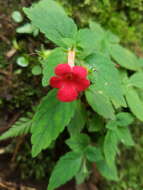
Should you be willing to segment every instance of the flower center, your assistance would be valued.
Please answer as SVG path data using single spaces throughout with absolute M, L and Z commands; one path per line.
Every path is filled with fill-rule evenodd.
M 68 80 L 72 80 L 73 79 L 73 75 L 70 73 L 68 74 L 66 74 L 65 78 Z

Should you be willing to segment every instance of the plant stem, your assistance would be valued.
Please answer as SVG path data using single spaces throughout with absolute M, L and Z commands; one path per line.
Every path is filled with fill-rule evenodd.
M 74 63 L 75 61 L 75 50 L 71 50 L 71 48 L 68 52 L 68 64 L 72 67 L 76 64 Z

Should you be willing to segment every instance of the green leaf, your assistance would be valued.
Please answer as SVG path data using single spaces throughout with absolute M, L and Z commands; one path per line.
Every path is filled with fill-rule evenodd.
M 126 90 L 126 99 L 129 107 L 131 111 L 139 120 L 143 121 L 143 103 L 140 98 L 137 92 L 134 88 L 130 87 Z
M 66 14 L 64 10 L 59 4 L 52 0 L 43 0 L 38 3 L 34 4 L 31 8 L 24 8 L 24 11 L 32 22 L 34 26 L 35 26 L 41 30 L 46 36 L 49 39 L 59 46 L 63 46 L 65 45 L 62 40 L 65 38 L 74 38 L 77 32 L 77 28 L 73 20 L 69 18 Z
M 101 128 L 102 130 L 104 125 L 103 118 L 102 119 L 99 115 L 95 114 L 94 114 L 91 119 L 90 118 L 88 123 L 89 125 L 88 131 L 91 132 L 97 132 L 101 130 Z
M 87 158 L 90 162 L 97 162 L 103 160 L 103 158 L 104 158 L 100 148 L 92 146 L 88 146 L 85 151 L 85 154 Z
M 90 139 L 88 135 L 84 134 L 76 134 L 78 135 L 71 136 L 70 139 L 66 140 L 66 144 L 74 151 L 79 152 L 83 152 L 90 143 Z
M 14 11 L 12 14 L 12 19 L 17 23 L 19 23 L 23 21 L 23 18 L 20 12 L 18 11 Z
M 118 141 L 120 141 L 124 144 L 128 146 L 133 146 L 134 144 L 131 134 L 127 126 L 131 124 L 132 123 L 134 119 L 130 113 L 125 112 L 121 112 L 119 113 L 118 113 L 115 120 L 108 121 L 107 125 L 106 123 L 106 128 L 109 129 L 105 138 L 104 145 L 104 151 L 107 162 L 107 163 L 111 165 L 114 160 L 116 153 L 118 149 L 117 150 Z M 109 162 L 108 159 L 108 155 L 109 157 Z
M 53 90 L 49 92 L 47 96 L 43 98 L 41 102 L 33 119 L 32 128 L 32 139 L 31 139 L 33 147 L 32 148 L 32 153 L 33 157 L 34 157 L 41 152 L 41 150 L 45 149 L 46 148 L 50 145 L 52 141 L 56 139 L 60 133 L 64 130 L 65 126 L 67 126 L 73 116 L 75 109 L 76 101 L 68 103 L 64 103 L 57 100 L 56 95 L 56 90 Z
M 67 47 L 75 47 L 76 45 L 76 40 L 71 38 L 63 38 L 62 40 L 63 44 Z
M 136 89 L 138 88 L 135 89 L 141 101 L 143 102 L 143 89 Z
M 17 64 L 22 67 L 27 67 L 29 64 L 29 60 L 26 58 L 22 56 L 20 57 L 18 57 L 16 61 Z
M 74 135 L 80 133 L 83 128 L 85 124 L 87 119 L 87 115 L 85 107 L 80 100 L 78 100 L 76 105 L 75 112 L 75 113 L 68 126 L 68 130 L 71 135 Z
M 101 174 L 103 176 L 109 180 L 118 181 L 117 169 L 115 165 L 115 164 L 111 166 L 113 167 L 109 167 L 105 160 L 103 160 L 96 163 L 97 168 Z
M 112 105 L 108 98 L 103 94 L 96 90 L 96 88 L 93 84 L 86 92 L 86 98 L 89 104 L 96 113 L 97 111 L 97 113 L 105 118 L 115 119 L 113 118 L 115 118 L 114 114 L 114 110 Z
M 98 43 L 96 45 L 96 50 L 97 52 L 101 52 L 105 55 L 106 55 L 110 54 L 108 52 L 108 47 L 110 42 L 108 40 L 108 34 L 99 24 L 94 22 L 90 22 L 90 29 L 94 32 L 95 38 L 96 38 Z
M 143 72 L 137 72 L 131 76 L 129 80 L 132 86 L 133 85 L 135 87 L 142 89 L 143 89 Z
M 143 67 L 143 58 L 139 57 L 139 62 L 142 69 Z
M 114 131 L 117 129 L 117 124 L 116 120 L 110 120 L 112 121 L 108 121 L 108 122 L 105 126 L 106 128 Z
M 24 25 L 17 28 L 16 31 L 18 33 L 29 34 L 33 33 L 36 28 L 30 23 L 28 23 L 24 24 Z
M 95 34 L 97 39 L 101 40 L 100 41 L 105 37 L 105 33 L 104 29 L 100 26 L 101 25 L 95 22 L 91 21 L 89 24 L 90 28 Z
M 113 164 L 114 163 L 116 154 L 118 150 L 118 137 L 114 131 L 110 130 L 109 129 L 105 137 L 104 144 L 104 152 L 105 158 L 107 162 L 107 164 L 111 167 Z
M 134 118 L 130 113 L 126 112 L 122 112 L 118 113 L 116 117 L 117 118 L 117 122 L 116 120 L 118 126 L 124 127 L 122 126 L 127 126 L 133 123 L 134 119 Z
M 85 57 L 90 54 L 94 52 L 95 52 L 95 51 L 100 44 L 99 39 L 93 31 L 89 29 L 81 29 L 78 31 L 77 38 L 77 45 L 82 48 L 82 53 L 84 57 Z
M 94 22 L 90 22 L 90 28 L 94 33 L 96 35 L 96 39 L 98 39 L 98 44 L 95 46 L 98 47 L 98 50 L 100 53 L 103 49 L 104 51 L 109 53 L 107 49 L 105 48 L 108 48 L 111 43 L 119 43 L 120 39 L 114 34 L 110 31 L 105 31 L 98 23 Z
M 132 70 L 139 70 L 140 66 L 139 62 L 135 54 L 134 54 L 128 50 L 117 44 L 118 45 L 111 45 L 110 49 L 110 53 L 112 57 L 118 64 L 127 69 Z
M 108 42 L 109 43 L 119 43 L 120 41 L 121 40 L 117 37 L 119 36 L 117 36 L 110 31 L 105 31 L 105 38 Z
M 35 75 L 40 75 L 42 71 L 40 66 L 37 65 L 33 67 L 32 70 L 32 74 Z
M 86 60 L 85 61 L 88 65 L 93 67 L 94 71 L 93 73 L 92 71 L 92 77 L 91 79 L 94 84 L 95 84 L 97 89 L 103 93 L 103 95 L 104 95 L 108 96 L 117 108 L 121 106 L 122 106 L 126 107 L 126 103 L 123 96 L 123 90 L 122 88 L 120 76 L 118 71 L 115 67 L 114 65 L 109 58 L 110 57 L 106 57 L 101 54 L 93 54 L 89 56 L 88 56 Z
M 118 127 L 117 131 L 116 132 L 117 135 L 120 141 L 127 146 L 133 146 L 134 145 L 134 141 L 133 140 L 129 129 L 127 128 L 129 127 Z
M 30 132 L 31 127 L 32 123 L 31 119 L 23 117 L 22 117 L 13 125 L 12 126 L 10 129 L 0 136 L 0 140 L 4 140 L 8 138 L 14 137 L 26 134 Z
M 42 84 L 43 86 L 47 86 L 49 84 L 49 80 L 54 74 L 54 70 L 57 65 L 61 63 L 65 63 L 67 61 L 67 57 L 66 53 L 63 52 L 61 48 L 56 48 L 56 49 L 52 51 L 48 57 L 42 61 L 43 71 L 43 75 Z
M 111 57 L 108 55 L 110 55 L 109 51 L 110 45 L 110 43 L 106 37 L 105 35 L 104 39 L 100 42 L 100 49 L 97 51 L 103 54 L 104 56 Z
M 87 178 L 88 180 L 88 178 L 90 175 L 90 173 L 87 167 L 85 162 L 82 162 L 82 165 L 79 172 L 77 173 L 75 179 L 76 177 L 76 184 L 82 184 Z
M 72 152 L 68 152 L 62 157 L 60 159 L 57 163 L 54 169 L 50 178 L 49 184 L 48 186 L 48 190 L 53 190 L 60 186 L 64 184 L 68 181 L 72 179 L 79 171 L 81 166 L 82 160 L 81 156 L 79 154 Z

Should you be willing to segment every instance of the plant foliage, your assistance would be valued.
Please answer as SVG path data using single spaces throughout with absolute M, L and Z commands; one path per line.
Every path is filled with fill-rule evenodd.
M 29 8 L 24 8 L 25 13 L 31 21 L 33 26 L 39 29 L 56 47 L 45 59 L 41 60 L 42 68 L 42 85 L 47 86 L 51 77 L 54 73 L 55 68 L 58 64 L 67 62 L 67 53 L 69 49 L 74 49 L 76 53 L 76 65 L 86 67 L 88 71 L 88 77 L 91 83 L 90 87 L 82 94 L 78 100 L 71 102 L 60 102 L 56 97 L 57 90 L 50 90 L 46 96 L 41 101 L 32 120 L 29 125 L 23 123 L 15 128 L 13 127 L 7 132 L 1 136 L 1 140 L 11 136 L 15 136 L 28 131 L 30 127 L 26 128 L 24 127 L 33 125 L 31 129 L 32 155 L 34 158 L 43 150 L 48 148 L 52 142 L 56 140 L 59 135 L 67 128 L 70 137 L 65 141 L 71 151 L 62 156 L 57 163 L 53 171 L 49 181 L 48 190 L 53 190 L 75 177 L 78 184 L 88 177 L 90 173 L 88 165 L 95 161 L 98 170 L 103 176 L 110 180 L 118 181 L 118 176 L 116 166 L 116 158 L 119 151 L 119 144 L 122 143 L 127 146 L 133 146 L 134 142 L 129 129 L 135 118 L 143 121 L 143 99 L 142 95 L 143 89 L 142 81 L 143 77 L 142 65 L 138 57 L 132 52 L 121 46 L 119 38 L 111 32 L 104 30 L 97 22 L 90 22 L 88 28 L 78 29 L 74 21 L 66 14 L 64 10 L 56 1 L 50 0 L 42 0 L 38 3 L 36 3 Z M 92 138 L 95 134 L 97 138 Z
M 0 140 L 4 140 L 8 138 L 14 137 L 27 134 L 28 132 L 29 134 L 31 129 L 32 123 L 32 122 L 31 118 L 26 117 L 22 117 L 16 122 L 14 122 L 16 123 L 12 125 L 10 129 L 0 136 Z

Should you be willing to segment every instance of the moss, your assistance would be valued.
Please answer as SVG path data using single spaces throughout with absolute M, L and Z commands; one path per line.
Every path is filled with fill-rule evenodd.
M 88 23 L 89 19 L 95 20 L 100 23 L 106 28 L 109 29 L 119 36 L 120 36 L 121 40 L 126 44 L 133 43 L 138 44 L 142 47 L 143 33 L 142 13 L 143 7 L 143 1 L 141 0 L 131 0 L 133 1 L 127 0 L 122 1 L 108 0 L 74 0 L 76 1 L 68 0 L 59 0 L 60 3 L 66 7 L 70 15 L 74 17 L 77 23 L 81 26 L 86 26 Z

